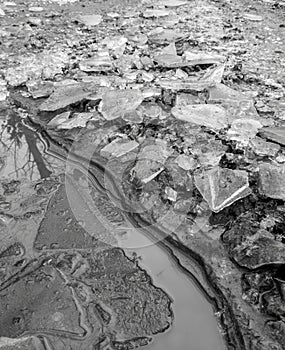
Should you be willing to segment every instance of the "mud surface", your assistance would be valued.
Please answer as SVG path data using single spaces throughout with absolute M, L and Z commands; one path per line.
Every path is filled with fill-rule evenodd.
M 285 106 L 284 93 L 285 1 L 186 1 L 168 0 L 153 4 L 148 1 L 76 1 L 54 0 L 31 3 L 17 0 L 13 2 L 0 1 L 1 40 L 0 67 L 0 239 L 0 348 L 49 350 L 80 349 L 192 349 L 283 350 L 285 341 L 285 282 L 284 267 L 285 245 Z

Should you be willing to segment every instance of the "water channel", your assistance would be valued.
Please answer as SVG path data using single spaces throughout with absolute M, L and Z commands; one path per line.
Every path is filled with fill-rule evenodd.
M 155 337 L 153 343 L 144 348 L 147 350 L 171 350 L 175 349 L 184 350 L 226 350 L 225 343 L 214 314 L 214 307 L 205 296 L 194 281 L 181 268 L 169 253 L 167 249 L 164 249 L 162 244 L 154 244 L 151 238 L 144 234 L 142 230 L 132 227 L 129 221 L 129 229 L 126 234 L 119 239 L 118 245 L 123 248 L 127 256 L 132 257 L 134 253 L 140 258 L 140 266 L 145 269 L 152 278 L 154 285 L 163 289 L 173 299 L 174 324 L 168 331 Z M 22 129 L 26 126 L 23 126 L 19 129 L 23 132 L 21 142 L 16 144 L 14 152 L 10 147 L 5 160 L 7 166 L 4 174 L 1 174 L 2 180 L 7 175 L 11 176 L 16 179 L 22 176 L 23 166 L 22 163 L 20 173 L 16 162 L 24 159 L 23 154 L 29 154 L 28 160 L 35 163 L 35 167 L 25 170 L 24 176 L 30 175 L 31 180 L 48 176 L 53 172 L 52 165 L 53 163 L 57 171 L 61 168 L 58 159 L 54 158 L 54 163 L 50 152 L 44 154 L 40 138 L 29 129 Z M 8 137 L 9 131 L 6 126 L 6 142 L 12 142 L 14 139 Z M 7 121 L 3 121 L 1 126 L 7 125 Z M 10 169 L 15 166 L 14 172 Z M 32 168 L 34 173 L 30 174 Z

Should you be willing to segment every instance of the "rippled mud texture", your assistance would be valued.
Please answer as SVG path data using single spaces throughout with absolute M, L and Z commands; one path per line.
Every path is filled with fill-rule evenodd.
M 62 184 L 52 197 L 47 208 L 47 212 L 40 225 L 34 245 L 36 249 L 69 249 L 76 248 L 81 249 L 99 246 L 100 242 L 94 237 L 90 236 L 76 220 L 69 206 L 68 199 L 66 195 L 65 187 Z
M 0 256 L 1 274 L 1 307 L 2 312 L 0 337 L 13 338 L 21 336 L 36 335 L 44 339 L 57 348 L 67 348 L 86 349 L 99 344 L 111 345 L 116 349 L 122 346 L 130 347 L 150 344 L 153 335 L 167 330 L 172 324 L 171 300 L 167 294 L 153 285 L 151 278 L 135 262 L 128 259 L 120 249 L 112 248 L 94 239 L 78 225 L 69 226 L 72 219 L 72 212 L 68 209 L 64 185 L 55 179 L 49 183 L 47 181 L 35 183 L 33 187 L 41 195 L 49 200 L 44 218 L 38 224 L 38 233 L 34 244 L 48 253 L 39 255 L 35 253 L 32 260 L 25 258 L 25 243 L 15 243 L 2 251 Z M 30 217 L 26 221 L 35 219 Z M 49 227 L 48 232 L 44 231 Z
M 5 315 L 1 319 L 1 336 L 14 338 L 26 333 L 49 332 L 55 331 L 71 333 L 71 334 L 82 335 L 83 331 L 78 324 L 79 316 L 70 288 L 65 285 L 64 281 L 55 270 L 48 267 L 43 267 L 33 272 L 17 281 L 3 290 L 1 294 L 1 309 Z

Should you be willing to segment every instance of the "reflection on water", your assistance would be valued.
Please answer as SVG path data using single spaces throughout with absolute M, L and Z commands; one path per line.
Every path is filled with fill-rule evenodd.
M 174 325 L 169 331 L 154 338 L 154 342 L 143 349 L 148 350 L 224 350 L 224 341 L 218 329 L 212 307 L 198 288 L 176 265 L 169 254 L 161 247 L 155 244 L 139 230 L 134 228 L 130 222 L 128 234 L 121 236 L 122 240 L 118 242 L 120 247 L 125 248 L 126 254 L 132 257 L 134 252 L 141 259 L 139 263 L 152 277 L 154 284 L 167 292 L 173 298 Z M 32 180 L 49 177 L 53 173 L 62 172 L 64 166 L 62 162 L 44 152 L 45 145 L 35 132 L 22 122 L 21 118 L 15 112 L 10 112 L 9 118 L 0 121 L 0 179 L 9 178 L 9 180 L 25 178 Z M 144 248 L 134 248 L 139 245 Z M 125 247 L 133 247 L 128 249 Z
M 95 232 L 103 233 L 109 219 L 109 229 L 115 240 L 115 245 L 123 249 L 129 258 L 137 257 L 139 265 L 152 277 L 154 285 L 163 289 L 173 300 L 174 325 L 165 333 L 154 337 L 153 343 L 141 349 L 150 350 L 225 350 L 225 343 L 214 314 L 214 308 L 193 280 L 183 271 L 163 244 L 155 243 L 150 237 L 145 230 L 134 227 L 133 222 L 128 215 L 118 218 L 113 214 L 117 213 L 109 199 L 107 208 L 103 200 L 93 204 L 90 200 L 85 200 L 88 195 L 86 191 L 87 185 L 82 179 L 84 175 L 81 177 L 77 175 L 67 178 L 69 203 L 77 220 L 84 223 L 84 227 L 91 234 Z M 105 242 L 110 239 L 106 229 L 105 233 L 106 237 L 97 236 Z
M 148 350 L 171 350 L 175 349 L 184 350 L 225 350 L 225 343 L 221 333 L 218 328 L 217 321 L 214 315 L 214 311 L 211 305 L 193 281 L 180 270 L 165 250 L 152 242 L 138 230 L 133 229 L 131 234 L 127 235 L 132 240 L 144 242 L 144 248 L 134 248 L 125 250 L 127 254 L 131 257 L 133 253 L 140 257 L 140 266 L 146 270 L 152 277 L 156 286 L 160 287 L 172 297 L 173 301 L 174 323 L 171 329 L 166 333 L 154 338 L 154 343 L 143 349 Z M 120 242 L 123 247 L 127 242 Z
M 58 167 L 62 166 L 62 163 L 56 161 L 55 158 L 43 153 L 45 147 L 44 144 L 40 138 L 34 131 L 24 124 L 22 119 L 14 111 L 10 111 L 7 118 L 0 120 L 0 179 L 7 178 L 11 180 L 25 178 L 33 181 L 42 178 L 48 177 L 53 173 L 57 173 Z

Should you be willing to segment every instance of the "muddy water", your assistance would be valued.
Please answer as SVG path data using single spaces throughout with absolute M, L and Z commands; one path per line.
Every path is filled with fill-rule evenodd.
M 171 350 L 175 349 L 184 350 L 226 350 L 225 343 L 215 317 L 213 307 L 203 293 L 190 277 L 184 272 L 161 242 L 154 243 L 148 233 L 138 228 L 134 227 L 133 223 L 125 217 L 126 220 L 123 227 L 113 227 L 112 234 L 117 240 L 116 246 L 121 247 L 130 258 L 134 258 L 134 253 L 138 257 L 140 266 L 145 269 L 152 278 L 154 285 L 163 289 L 173 299 L 174 325 L 165 333 L 154 337 L 154 342 L 144 349 L 151 350 Z M 81 218 L 83 222 L 87 222 L 86 218 L 83 214 Z M 93 214 L 97 208 L 93 207 Z M 96 219 L 99 218 L 95 213 Z
M 172 328 L 168 333 L 156 338 L 154 344 L 149 348 L 152 350 L 169 350 L 173 349 L 188 350 L 220 350 L 225 349 L 222 337 L 217 327 L 217 323 L 214 317 L 213 310 L 211 306 L 190 279 L 183 274 L 175 265 L 166 254 L 161 252 L 162 251 L 155 246 L 136 251 L 143 257 L 142 266 L 153 276 L 155 284 L 163 288 L 174 300 L 173 308 L 174 312 L 174 324 Z
M 218 327 L 213 308 L 196 284 L 177 266 L 177 264 L 163 247 L 158 244 L 154 244 L 150 239 L 137 229 L 128 230 L 128 234 L 118 243 L 122 247 L 133 247 L 124 249 L 127 255 L 131 257 L 135 253 L 140 259 L 140 266 L 144 268 L 153 279 L 154 284 L 166 291 L 173 300 L 174 323 L 171 329 L 167 332 L 156 337 L 151 345 L 145 348 L 149 350 L 171 350 L 175 349 L 184 350 L 225 350 L 226 348 L 220 331 Z M 143 248 L 133 248 L 140 245 Z

